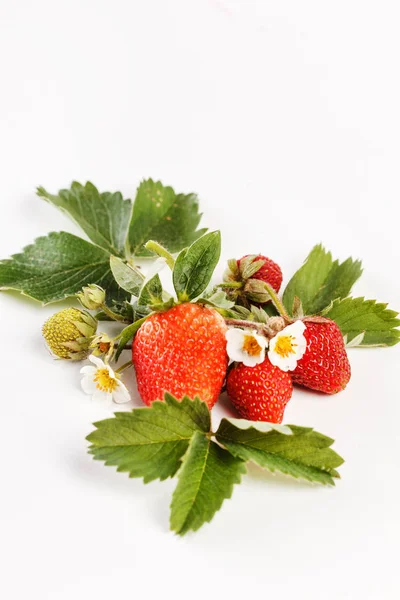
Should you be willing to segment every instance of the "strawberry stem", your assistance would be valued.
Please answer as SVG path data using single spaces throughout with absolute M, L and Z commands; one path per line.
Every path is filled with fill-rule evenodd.
M 259 334 L 264 336 L 270 339 L 276 335 L 277 331 L 271 328 L 268 324 L 262 323 L 258 323 L 250 321 L 245 320 L 241 320 L 230 318 L 224 318 L 225 322 L 228 326 L 232 326 L 237 327 L 256 330 Z
M 272 302 L 279 313 L 284 319 L 289 320 L 290 320 L 290 317 L 285 308 L 282 302 L 279 298 L 277 294 L 274 290 L 271 285 L 266 282 L 264 282 L 265 286 L 266 289 L 271 298 Z
M 127 362 L 122 365 L 122 366 L 115 370 L 115 374 L 116 373 L 120 374 L 121 373 L 126 369 L 133 366 L 132 360 Z
M 244 286 L 243 282 L 223 282 L 225 283 L 220 283 L 215 287 L 226 288 L 241 288 Z

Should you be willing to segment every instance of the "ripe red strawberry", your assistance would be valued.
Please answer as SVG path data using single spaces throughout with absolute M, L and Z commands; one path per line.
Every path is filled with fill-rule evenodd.
M 196 396 L 205 401 L 210 409 L 218 399 L 226 374 L 228 360 L 225 334 L 227 329 L 223 318 L 214 310 L 197 304 L 183 303 L 168 310 L 150 316 L 139 329 L 134 340 L 132 355 L 137 377 L 138 390 L 144 403 L 149 405 L 156 400 L 162 400 L 166 391 L 180 399 L 186 395 L 192 398 Z
M 322 392 L 329 394 L 337 393 L 345 388 L 350 379 L 351 371 L 341 331 L 335 322 L 327 318 L 318 322 L 305 320 L 306 328 L 303 334 L 307 341 L 307 348 L 305 353 L 298 363 L 296 368 L 292 373 L 292 378 L 294 383 Z
M 263 281 L 267 283 L 278 293 L 282 283 L 282 273 L 281 269 L 278 264 L 266 257 L 262 255 L 256 255 L 252 262 L 258 261 L 260 260 L 265 261 L 263 266 L 250 277 L 253 279 L 257 279 Z M 237 265 L 240 271 L 241 262 L 245 259 L 251 255 L 246 255 L 237 261 Z
M 240 364 L 231 370 L 227 379 L 227 393 L 236 409 L 243 418 L 256 421 L 266 421 L 274 423 L 281 423 L 286 405 L 292 396 L 293 387 L 290 375 L 270 363 L 267 357 L 263 362 L 253 367 L 249 367 Z

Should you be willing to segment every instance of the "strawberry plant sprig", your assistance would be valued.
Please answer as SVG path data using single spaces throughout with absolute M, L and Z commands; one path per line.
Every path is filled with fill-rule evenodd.
M 119 404 L 131 400 L 121 375 L 130 367 L 135 367 L 138 392 L 148 408 L 115 414 L 115 418 L 99 422 L 88 438 L 94 457 L 146 481 L 179 476 L 171 506 L 171 529 L 181 535 L 211 520 L 246 471 L 245 462 L 251 461 L 266 469 L 332 486 L 342 460 L 330 447 L 334 441 L 306 427 L 280 426 L 295 384 L 332 395 L 343 390 L 350 380 L 350 365 L 346 348 L 357 346 L 389 346 L 400 342 L 399 316 L 384 304 L 350 296 L 352 287 L 362 273 L 361 262 L 350 258 L 339 264 L 319 243 L 280 294 L 283 276 L 280 266 L 263 254 L 247 254 L 238 260 L 230 258 L 223 282 L 209 287 L 221 253 L 221 232 L 197 229 L 201 217 L 196 195 L 175 194 L 174 190 L 150 179 L 141 183 L 133 204 L 119 193 L 101 193 L 91 184 L 75 184 L 53 196 L 40 187 L 37 194 L 67 214 L 82 228 L 90 242 L 65 232 L 49 234 L 10 259 L 0 262 L 0 289 L 15 289 L 45 304 L 68 297 L 77 298 L 85 310 L 71 307 L 54 314 L 43 326 L 43 334 L 54 357 L 72 360 L 90 359 L 91 364 L 81 367 L 83 391 L 97 400 L 105 397 Z M 223 419 L 216 432 L 211 429 L 210 411 L 224 389 L 242 419 Z M 158 271 L 168 265 L 175 296 L 164 289 Z M 113 321 L 121 328 L 115 337 L 97 329 L 100 321 Z M 156 259 L 145 273 L 135 264 L 136 256 Z M 131 350 L 131 358 L 123 365 L 114 367 L 124 350 Z
M 104 420 L 94 424 L 96 428 L 87 438 L 91 445 L 89 451 L 96 460 L 104 461 L 106 465 L 116 466 L 118 471 L 129 473 L 129 477 L 142 477 L 145 483 L 158 479 L 163 480 L 177 475 L 178 482 L 172 498 L 170 518 L 170 529 L 181 535 L 197 530 L 205 523 L 210 521 L 221 507 L 224 500 L 230 498 L 235 484 L 239 484 L 246 471 L 245 464 L 250 461 L 271 472 L 278 471 L 290 476 L 325 485 L 334 485 L 334 480 L 340 477 L 336 469 L 343 463 L 343 459 L 331 448 L 333 440 L 306 427 L 284 426 L 252 422 L 241 419 L 223 419 L 216 432 L 212 432 L 210 412 L 205 402 L 185 397 L 179 401 L 167 392 L 162 402 L 154 402 L 150 408 L 134 409 L 130 412 L 115 413 L 114 418 Z

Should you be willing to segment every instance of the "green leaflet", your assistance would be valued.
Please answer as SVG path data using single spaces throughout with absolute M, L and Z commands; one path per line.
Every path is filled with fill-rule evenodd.
M 112 256 L 110 258 L 110 268 L 115 279 L 119 286 L 130 294 L 138 298 L 145 278 L 139 270 L 126 263 L 118 257 Z
M 220 256 L 221 248 L 221 236 L 219 231 L 215 231 L 204 235 L 189 247 L 181 252 L 176 259 L 173 271 L 173 282 L 179 301 L 183 302 L 195 299 L 205 290 L 209 283 Z
M 86 438 L 91 444 L 89 451 L 95 459 L 104 461 L 106 465 L 117 466 L 117 471 L 128 472 L 131 477 L 143 477 L 145 483 L 157 479 L 163 480 L 174 475 L 180 465 L 180 461 L 187 449 L 194 432 L 208 432 L 210 427 L 210 415 L 206 404 L 197 399 L 193 401 L 185 398 L 180 402 L 167 393 L 164 402 L 154 402 L 150 408 L 135 409 L 130 412 L 115 413 L 115 418 L 107 419 L 94 424 L 97 429 Z
M 197 230 L 202 215 L 199 212 L 198 197 L 194 194 L 176 194 L 172 187 L 164 186 L 160 183 L 149 179 L 142 182 L 138 188 L 128 234 L 128 243 L 131 254 L 138 256 L 151 256 L 152 252 L 146 249 L 143 245 L 149 240 L 155 240 L 170 252 L 177 252 L 189 245 L 207 230 Z
M 361 262 L 349 258 L 341 264 L 337 261 L 333 261 L 331 253 L 326 251 L 320 244 L 313 248 L 302 267 L 297 271 L 289 282 L 283 294 L 283 303 L 291 316 L 296 296 L 300 300 L 305 315 L 317 314 L 334 300 L 348 296 L 352 287 L 362 273 Z
M 271 471 L 279 471 L 297 478 L 301 478 L 318 483 L 334 485 L 333 478 L 340 477 L 335 469 L 343 463 L 343 459 L 330 448 L 333 440 L 308 428 L 292 426 L 286 426 L 290 433 L 274 428 L 268 432 L 264 427 L 258 428 L 258 423 L 245 422 L 238 428 L 236 420 L 222 419 L 220 426 L 216 434 L 217 440 L 222 444 L 235 456 L 244 460 L 250 460 Z
M 126 298 L 126 293 L 119 289 L 111 273 L 109 262 L 109 253 L 105 250 L 69 233 L 63 232 L 57 233 L 53 232 L 46 236 L 37 238 L 34 243 L 24 248 L 22 252 L 0 262 L 0 289 L 11 289 L 20 291 L 25 295 L 40 301 L 45 304 L 57 301 L 73 295 L 84 286 L 93 283 L 98 285 L 107 290 L 107 301 Z
M 183 460 L 182 466 L 178 475 L 178 483 L 173 495 L 171 506 L 170 528 L 182 536 L 190 530 L 196 531 L 205 523 L 211 521 L 214 515 L 220 508 L 224 500 L 231 497 L 234 483 L 240 483 L 241 477 L 246 471 L 243 461 L 235 457 L 212 441 L 202 433 L 195 432 Z
M 351 345 L 351 341 L 360 336 L 358 344 L 361 346 L 391 346 L 397 344 L 400 340 L 400 320 L 397 312 L 387 309 L 387 304 L 383 303 L 379 303 L 374 300 L 366 300 L 362 297 L 357 298 L 347 298 L 343 300 L 335 300 L 323 313 L 324 316 L 335 321 L 337 323 L 346 339 Z
M 47 201 L 60 209 L 72 218 L 82 229 L 95 244 L 103 248 L 112 254 L 123 257 L 125 244 L 132 207 L 130 200 L 124 200 L 120 192 L 112 193 L 108 192 L 100 193 L 92 183 L 87 182 L 84 186 L 77 182 L 73 182 L 70 189 L 64 189 L 59 191 L 58 195 L 51 195 L 42 187 L 37 188 L 37 194 Z

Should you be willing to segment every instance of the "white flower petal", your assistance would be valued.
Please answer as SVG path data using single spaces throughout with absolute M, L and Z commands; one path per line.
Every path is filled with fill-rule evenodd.
M 260 353 L 260 354 L 255 356 L 251 356 L 244 352 L 243 354 L 244 356 L 242 360 L 243 364 L 246 366 L 253 367 L 261 363 L 265 360 L 265 349 L 263 349 Z
M 226 334 L 227 344 L 227 352 L 230 359 L 237 362 L 241 362 L 246 366 L 254 366 L 264 361 L 265 357 L 265 349 L 268 343 L 265 337 L 262 336 L 249 329 L 245 330 L 236 328 L 228 329 Z M 259 354 L 253 356 L 244 351 L 243 348 L 245 342 L 245 338 L 249 336 L 254 338 L 260 347 L 260 351 Z
M 80 371 L 81 374 L 94 375 L 97 370 L 96 367 L 95 367 L 88 365 L 81 368 Z
M 103 402 L 107 400 L 111 402 L 112 398 L 112 394 L 98 389 L 96 389 L 96 390 L 92 397 L 93 401 L 99 401 Z
M 125 385 L 121 382 L 119 382 L 119 384 L 116 389 L 113 393 L 113 401 L 119 404 L 123 403 L 128 402 L 131 400 L 129 392 Z
M 81 382 L 81 386 L 83 390 L 86 394 L 92 395 L 96 391 L 97 387 L 95 382 L 92 377 L 86 376 L 82 378 Z
M 304 323 L 299 319 L 292 324 L 288 326 L 281 331 L 273 338 L 270 341 L 268 357 L 271 363 L 284 371 L 291 371 L 295 369 L 299 360 L 301 359 L 305 352 L 307 347 L 307 342 L 303 334 L 306 327 Z M 281 337 L 288 337 L 289 335 L 292 339 L 292 352 L 287 356 L 282 356 L 276 352 L 276 347 Z
M 104 367 L 106 370 L 107 368 L 110 378 L 115 379 L 117 379 L 113 370 L 108 364 L 105 364 Z
M 89 360 L 94 364 L 95 364 L 98 369 L 102 369 L 106 368 L 106 366 L 104 362 L 99 358 L 95 356 L 93 354 L 89 356 Z

